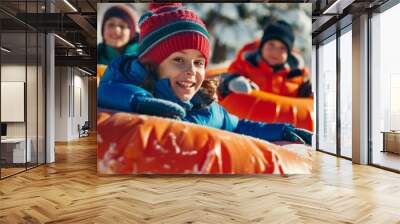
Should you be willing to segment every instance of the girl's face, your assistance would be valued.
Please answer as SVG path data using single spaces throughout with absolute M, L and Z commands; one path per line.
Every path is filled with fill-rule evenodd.
M 170 55 L 162 61 L 158 68 L 159 79 L 169 79 L 171 87 L 176 97 L 182 100 L 187 101 L 191 99 L 196 93 L 200 88 L 205 78 L 205 64 L 206 60 L 202 54 L 198 50 L 190 49 L 186 49 L 184 50 L 175 52 Z
M 117 17 L 112 17 L 106 21 L 104 27 L 104 42 L 108 45 L 114 48 L 119 49 L 123 48 L 129 41 L 130 37 L 130 29 L 128 23 L 121 19 Z
M 286 63 L 286 62 L 288 55 L 287 49 L 285 45 L 280 41 L 276 40 L 268 40 L 263 46 L 261 50 L 261 52 L 263 59 L 267 61 L 267 63 L 273 66 L 282 64 Z

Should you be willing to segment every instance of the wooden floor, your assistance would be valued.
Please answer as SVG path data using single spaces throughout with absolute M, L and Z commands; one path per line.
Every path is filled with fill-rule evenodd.
M 35 168 L 33 167 L 38 166 L 35 164 L 30 164 L 25 167 L 25 165 L 19 165 L 18 167 L 14 167 L 0 168 L 1 170 L 1 178 L 4 178 L 12 175 L 15 174 L 25 171 L 25 170 Z
M 252 175 L 220 176 L 129 176 L 97 177 L 96 172 L 96 146 L 94 136 L 78 142 L 57 145 L 55 164 L 40 167 L 0 181 L 0 223 L 178 223 L 386 223 L 400 223 L 400 175 L 368 166 L 352 165 L 350 161 L 317 152 L 315 154 L 313 175 L 297 175 L 288 177 Z
M 373 155 L 373 163 L 379 165 L 393 169 L 400 170 L 400 154 L 398 154 L 390 152 L 383 152 L 376 150 Z
M 24 168 L 0 168 L 1 170 L 1 178 L 2 178 L 18 173 L 26 170 L 25 166 Z

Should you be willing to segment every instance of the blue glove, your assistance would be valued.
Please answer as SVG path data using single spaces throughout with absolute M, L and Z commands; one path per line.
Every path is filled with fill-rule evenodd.
M 137 96 L 135 97 L 134 97 L 131 104 L 133 111 L 142 114 L 151 115 L 170 118 L 177 119 L 181 119 L 185 117 L 186 116 L 186 112 L 183 107 L 173 102 L 157 98 L 155 98 L 147 96 Z
M 307 130 L 293 127 L 293 126 L 288 124 L 288 125 L 285 126 L 283 130 L 283 139 L 292 142 L 300 142 L 303 144 L 311 145 L 312 143 L 312 137 L 313 133 Z

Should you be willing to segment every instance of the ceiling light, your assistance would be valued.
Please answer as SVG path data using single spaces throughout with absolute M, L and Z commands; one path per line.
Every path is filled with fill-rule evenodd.
M 64 1 L 73 11 L 78 12 L 78 10 L 69 2 L 67 1 L 69 0 L 64 0 Z
M 330 13 L 329 14 L 333 12 L 330 12 L 333 8 L 334 9 L 341 0 L 337 0 L 332 4 L 325 10 L 324 11 L 322 14 L 327 14 Z M 335 14 L 340 14 L 338 13 L 337 13 Z
M 65 39 L 60 36 L 56 34 L 53 35 L 68 45 L 74 48 L 75 48 L 75 45 L 74 45 Z
M 91 73 L 78 67 L 78 71 L 79 70 L 84 73 L 90 76 L 93 75 Z
M 79 48 L 77 48 L 76 51 L 78 55 L 83 55 L 84 54 L 83 49 Z
M 0 47 L 1 51 L 3 51 L 7 53 L 10 53 L 12 51 L 4 47 L 1 47 L 1 49 Z
M 348 8 L 349 6 L 355 2 L 357 1 L 355 0 L 337 0 L 334 2 L 326 9 L 324 11 L 322 14 L 327 15 L 331 14 L 332 15 L 338 15 L 343 14 L 344 9 Z

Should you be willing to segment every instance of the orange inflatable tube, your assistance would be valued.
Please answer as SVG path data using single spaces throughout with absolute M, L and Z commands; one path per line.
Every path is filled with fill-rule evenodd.
M 98 144 L 98 174 L 145 174 L 149 173 L 162 174 L 279 174 L 298 174 L 309 173 L 311 169 L 311 151 L 307 149 L 307 156 L 303 156 L 277 145 L 258 139 L 221 130 L 200 126 L 195 124 L 151 116 L 122 113 L 99 112 L 98 117 L 98 134 L 97 138 Z
M 254 91 L 250 94 L 240 94 L 232 93 L 221 100 L 219 102 L 226 110 L 232 114 L 234 114 L 242 119 L 246 119 L 265 122 L 283 122 L 290 123 L 299 128 L 303 128 L 312 131 L 314 130 L 314 123 L 313 100 L 312 98 L 298 98 L 281 96 L 261 91 Z
M 105 71 L 107 67 L 107 65 L 101 64 L 97 64 L 97 87 L 99 84 L 99 82 Z

